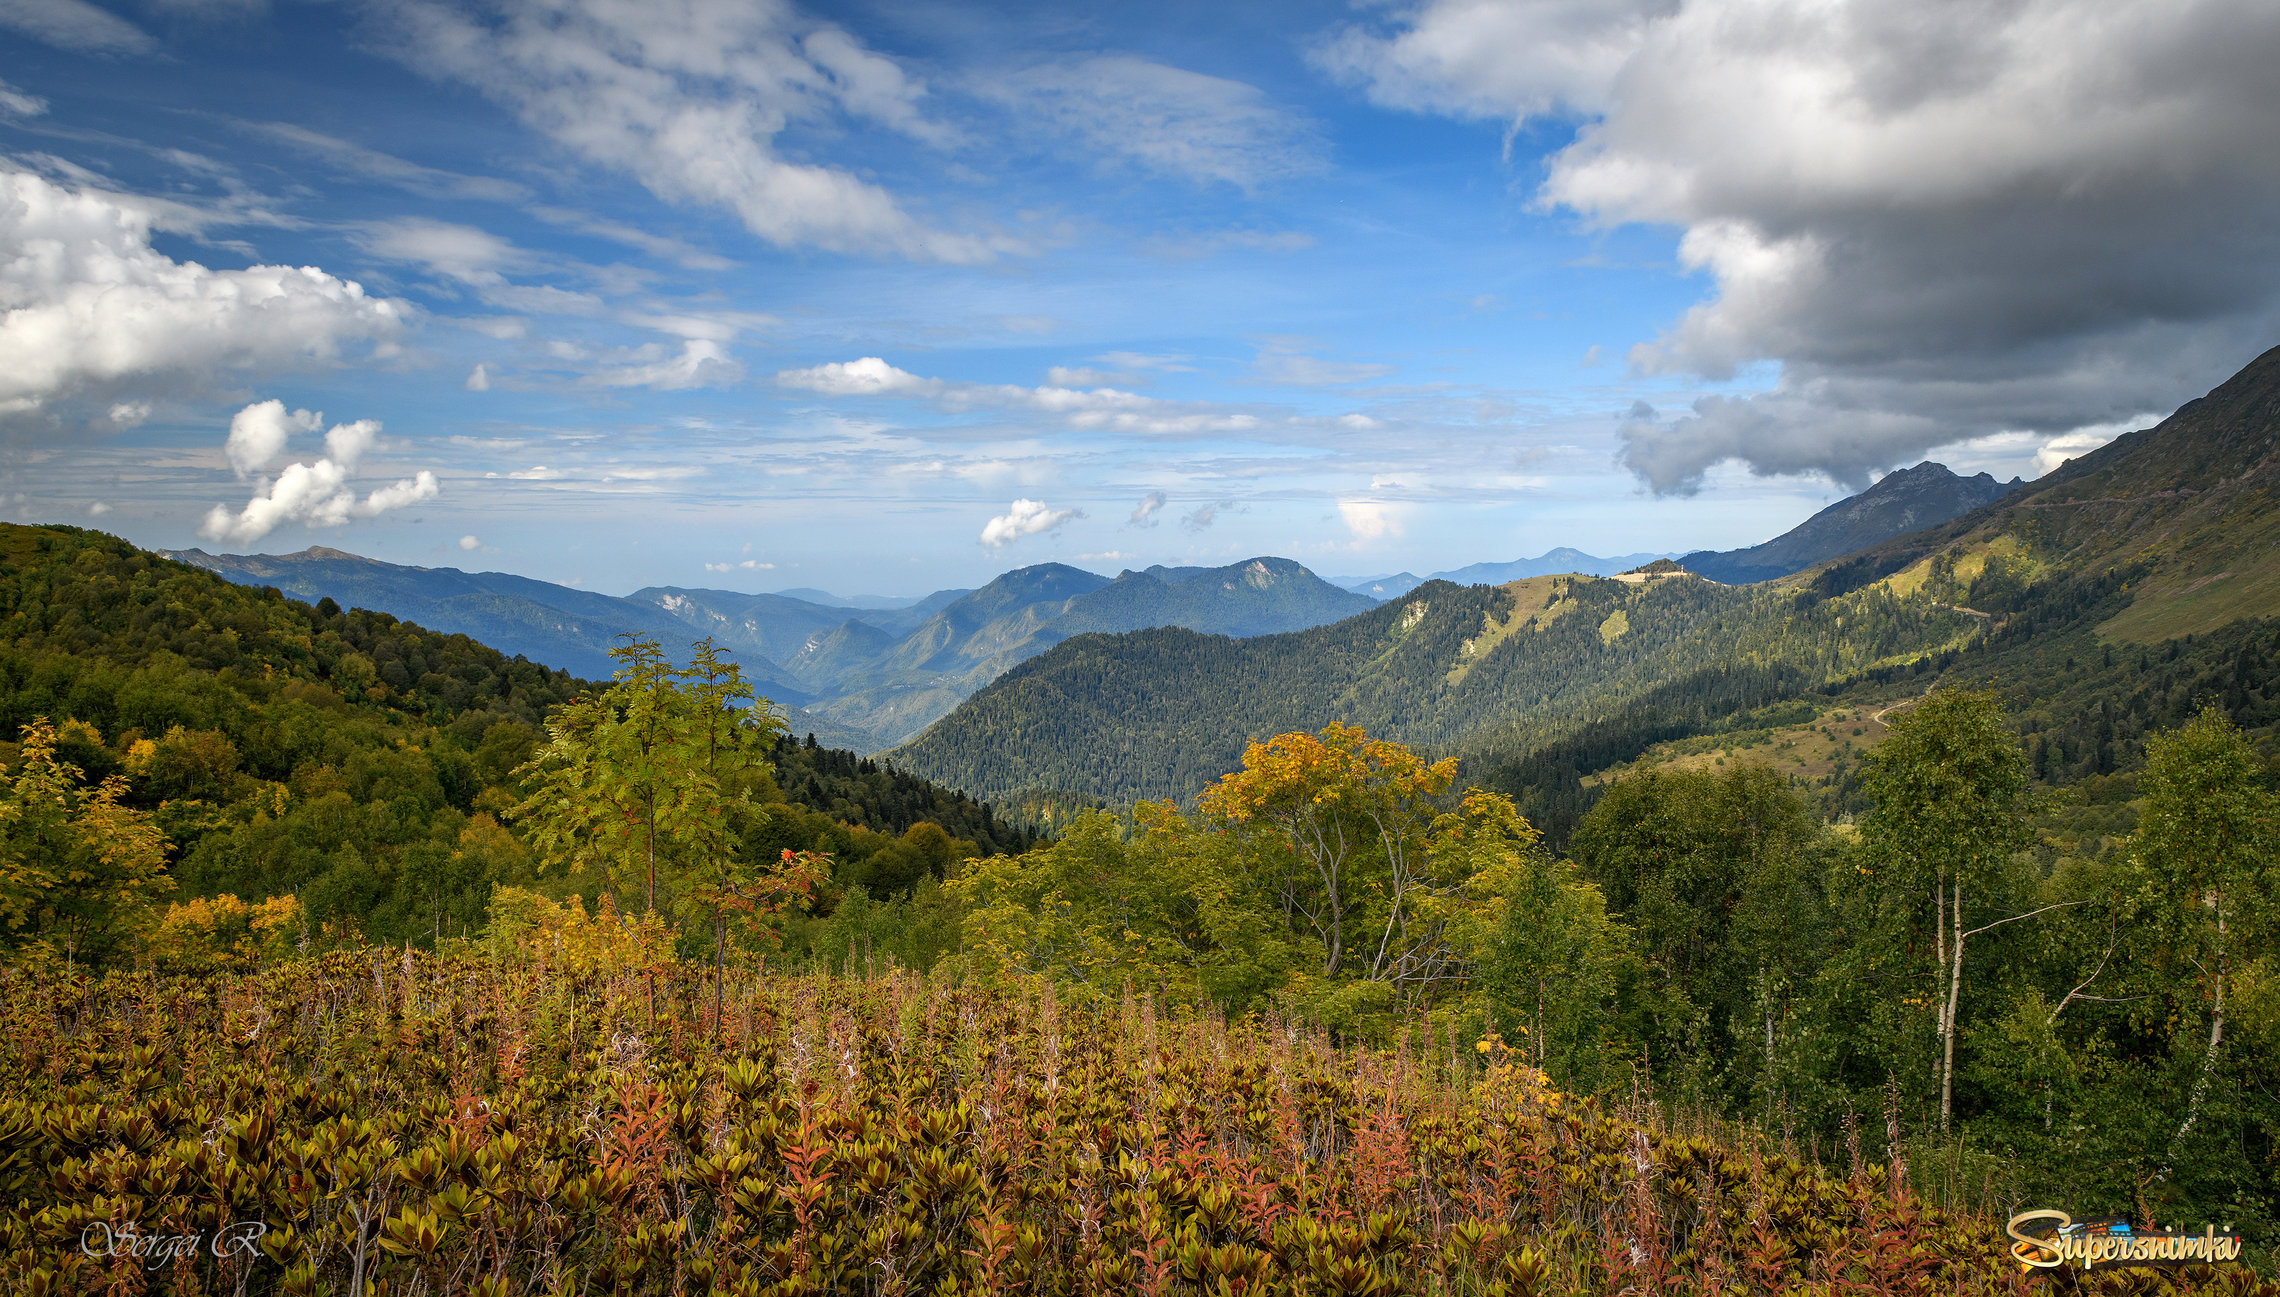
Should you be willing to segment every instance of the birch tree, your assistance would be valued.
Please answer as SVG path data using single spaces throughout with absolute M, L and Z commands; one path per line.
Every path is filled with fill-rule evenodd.
M 2002 722 L 2000 705 L 1991 694 L 1940 690 L 1901 715 L 1864 764 L 1862 783 L 1875 805 L 1861 823 L 1864 841 L 1892 883 L 1922 895 L 1929 904 L 1930 1003 L 1933 1042 L 1932 1071 L 1938 1082 L 1940 1120 L 1943 1131 L 1952 1120 L 1956 1046 L 1969 940 L 2052 907 L 2010 908 L 2000 886 L 2010 858 L 2030 842 L 2028 768 L 2024 753 Z
M 2130 847 L 2154 894 L 2142 908 L 2157 927 L 2155 948 L 2169 965 L 2173 1028 L 2184 1051 L 2194 1054 L 2183 1110 L 2162 1154 L 2158 1178 L 2168 1179 L 2184 1144 L 2203 1115 L 2227 1040 L 2228 991 L 2240 975 L 2243 952 L 2259 955 L 2261 943 L 2249 939 L 2270 920 L 2265 902 L 2280 832 L 2275 795 L 2244 735 L 2213 707 L 2182 727 L 2150 742 L 2143 790 L 2147 803 Z

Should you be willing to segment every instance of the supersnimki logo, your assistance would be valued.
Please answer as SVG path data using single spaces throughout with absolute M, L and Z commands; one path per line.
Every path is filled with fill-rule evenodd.
M 2006 1232 L 2013 1241 L 2010 1253 L 2025 1273 L 2077 1264 L 2082 1269 L 2220 1263 L 2238 1260 L 2243 1240 L 2227 1226 L 2223 1232 L 2209 1225 L 2199 1234 L 2170 1230 L 2135 1231 L 2124 1219 L 2076 1220 L 2066 1212 L 2045 1209 L 2023 1212 L 2010 1218 Z

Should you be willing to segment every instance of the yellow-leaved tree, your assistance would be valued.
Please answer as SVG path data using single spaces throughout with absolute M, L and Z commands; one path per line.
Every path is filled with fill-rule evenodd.
M 166 840 L 148 813 L 126 806 L 127 781 L 117 774 L 89 787 L 82 769 L 57 757 L 57 728 L 42 716 L 23 728 L 16 766 L 0 768 L 0 936 L 15 957 L 43 956 L 99 966 L 125 960 L 154 919 L 153 902 L 175 886 L 165 867 Z
M 1112 990 L 1128 984 L 1214 1002 L 1233 1012 L 1272 1002 L 1340 1029 L 1377 1032 L 1398 1013 L 1451 1004 L 1494 982 L 1482 974 L 1511 960 L 1531 929 L 1512 920 L 1509 895 L 1577 892 L 1578 908 L 1603 917 L 1566 867 L 1556 868 L 1540 846 L 1538 833 L 1504 796 L 1473 790 L 1453 796 L 1454 761 L 1426 762 L 1402 745 L 1374 739 L 1352 726 L 1332 725 L 1317 733 L 1289 733 L 1248 747 L 1243 766 L 1203 793 L 1194 816 L 1145 802 L 1124 818 L 1096 812 L 1079 817 L 1057 841 L 1021 856 L 971 862 L 951 885 L 965 907 L 968 958 L 984 971 L 1009 968 Z M 1600 959 L 1607 947 L 1603 922 L 1582 940 L 1589 958 Z

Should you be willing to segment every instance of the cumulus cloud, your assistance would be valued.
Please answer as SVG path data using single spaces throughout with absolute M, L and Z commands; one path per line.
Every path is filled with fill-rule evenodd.
M 1013 501 L 1008 513 L 990 518 L 980 532 L 980 543 L 991 548 L 1003 548 L 1024 536 L 1053 531 L 1072 519 L 1084 516 L 1081 511 L 1073 508 L 1053 510 L 1044 502 L 1020 497 Z
M 461 536 L 457 543 L 458 548 L 463 551 L 473 551 L 482 547 L 479 538 L 472 534 Z
M 0 416 L 37 410 L 59 399 L 90 390 L 174 389 L 209 384 L 216 369 L 271 371 L 339 359 L 346 345 L 362 341 L 386 343 L 401 330 L 406 310 L 400 303 L 368 297 L 361 286 L 312 267 L 257 266 L 221 271 L 172 259 L 152 249 L 153 211 L 136 201 L 90 189 L 69 190 L 27 172 L 0 170 L 0 356 Z
M 1758 473 L 1820 473 L 1851 485 L 1937 445 L 2011 430 L 2050 436 L 2173 405 L 2213 384 L 2265 347 L 2280 316 L 2280 78 L 2280 9 L 2260 0 L 2025 0 L 1897 6 L 1861 0 L 1623 0 L 1617 3 L 1430 0 L 1386 29 L 1348 28 L 1316 55 L 1390 105 L 1515 122 L 1550 113 L 1582 119 L 1574 143 L 1552 157 L 1538 201 L 1606 228 L 1635 222 L 1680 229 L 1679 259 L 1713 284 L 1707 298 L 1630 354 L 1636 372 L 1727 378 L 1756 363 L 1778 362 L 1774 388 L 1756 396 L 1714 398 L 1672 422 L 1624 424 L 1623 460 L 1656 492 L 1691 491 L 1715 463 L 1737 459 Z
M 738 561 L 707 562 L 703 564 L 705 570 L 717 573 L 728 573 L 739 570 L 754 571 L 773 570 L 776 565 L 770 562 L 746 559 Z
M 152 405 L 148 402 L 131 401 L 115 403 L 108 409 L 105 419 L 114 430 L 126 430 L 139 426 L 148 420 L 152 412 Z
M 1026 411 L 1059 417 L 1072 427 L 1161 435 L 1191 435 L 1252 430 L 1261 424 L 1257 416 L 1193 404 L 1167 401 L 1109 387 L 1087 389 L 968 383 L 914 375 L 875 356 L 782 371 L 775 376 L 779 386 L 839 397 L 889 396 L 927 398 L 950 410 L 992 409 Z
M 491 384 L 485 363 L 477 363 L 463 382 L 464 389 L 473 392 L 484 392 L 490 390 Z
M 50 45 L 77 52 L 112 55 L 145 54 L 155 51 L 157 43 L 145 32 L 104 9 L 83 0 L 0 0 L 0 26 Z
M 1128 519 L 1128 525 L 1152 527 L 1156 525 L 1155 515 L 1166 506 L 1167 500 L 1165 493 L 1160 491 L 1151 491 L 1140 500 Z
M 1321 171 L 1327 153 L 1318 131 L 1304 117 L 1274 104 L 1257 87 L 1130 56 L 1106 55 L 1039 65 L 1008 75 L 992 76 L 976 89 L 1015 110 L 1022 120 L 1063 134 L 1096 160 L 1131 164 L 1156 175 L 1199 182 L 1224 182 L 1247 190 L 1266 182 Z
M 1215 522 L 1221 506 L 1216 503 L 1205 503 L 1183 516 L 1180 522 L 1183 528 L 1190 531 L 1197 532 L 1209 529 Z
M 382 424 L 368 419 L 336 425 L 324 434 L 325 455 L 311 462 L 293 462 L 264 484 L 242 509 L 233 514 L 225 505 L 214 505 L 197 530 L 201 537 L 228 544 L 250 544 L 289 522 L 336 528 L 356 518 L 368 518 L 435 497 L 441 488 L 432 471 L 426 471 L 369 491 L 361 500 L 347 484 L 361 460 L 377 440 Z M 241 479 L 282 453 L 292 433 L 315 431 L 323 417 L 304 410 L 288 413 L 280 400 L 250 404 L 233 417 L 224 452 Z
M 666 201 L 701 203 L 734 212 L 752 233 L 774 244 L 952 262 L 983 262 L 1014 248 L 1008 241 L 934 230 L 904 210 L 891 193 L 841 168 L 785 159 L 774 146 L 778 136 L 796 122 L 862 117 L 929 142 L 944 142 L 951 133 L 922 112 L 925 86 L 835 28 L 804 19 L 785 3 L 697 0 L 669 6 L 629 6 L 606 0 L 491 0 L 462 5 L 438 0 L 395 0 L 384 9 L 396 53 L 417 71 L 472 86 L 517 113 L 524 122 L 590 162 L 626 172 Z
M 827 363 L 811 367 L 781 371 L 776 377 L 780 385 L 835 396 L 860 396 L 902 394 L 932 394 L 946 387 L 940 380 L 925 379 L 893 366 L 879 357 L 864 357 L 853 361 Z
M 313 432 L 322 427 L 322 415 L 305 409 L 288 412 L 282 401 L 273 399 L 246 406 L 232 417 L 225 443 L 225 454 L 238 478 L 242 480 L 263 468 L 283 453 L 293 432 Z

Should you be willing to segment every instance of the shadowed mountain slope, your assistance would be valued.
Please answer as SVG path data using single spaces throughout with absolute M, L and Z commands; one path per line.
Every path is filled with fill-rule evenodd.
M 1985 472 L 1968 478 L 1958 476 L 1943 465 L 1927 461 L 1909 469 L 1890 473 L 1865 491 L 1831 505 L 1783 535 L 1754 547 L 1722 552 L 1696 551 L 1678 560 L 1689 570 L 1722 583 L 1735 584 L 1772 580 L 1970 512 L 2022 487 L 2019 478 L 2003 484 Z

